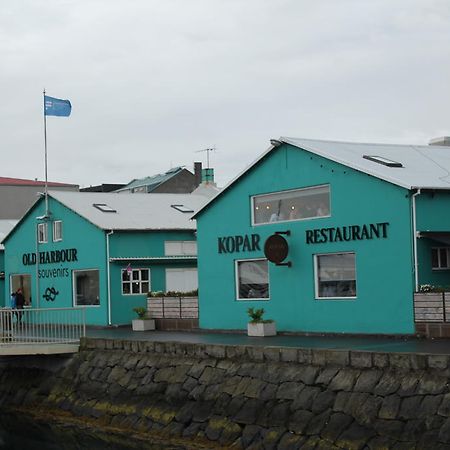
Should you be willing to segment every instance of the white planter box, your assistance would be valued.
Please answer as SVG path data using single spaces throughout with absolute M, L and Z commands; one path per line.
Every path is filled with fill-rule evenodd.
M 276 334 L 276 326 L 275 322 L 268 322 L 264 323 L 248 323 L 247 328 L 247 332 L 248 336 L 256 336 L 260 337 L 269 336 L 275 336 Z
M 155 330 L 155 320 L 153 319 L 136 319 L 132 320 L 132 330 L 135 331 L 140 331 Z

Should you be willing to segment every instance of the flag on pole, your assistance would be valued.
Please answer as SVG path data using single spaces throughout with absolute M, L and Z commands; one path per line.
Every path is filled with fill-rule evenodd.
M 126 268 L 127 274 L 129 279 L 130 279 L 132 271 L 131 264 L 129 263 Z
M 69 100 L 65 100 L 51 97 L 44 95 L 44 116 L 55 116 L 66 117 L 70 116 L 71 112 L 71 104 Z

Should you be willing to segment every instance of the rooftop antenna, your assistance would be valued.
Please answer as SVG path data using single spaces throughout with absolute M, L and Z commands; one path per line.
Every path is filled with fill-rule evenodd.
M 214 147 L 196 151 L 196 153 L 202 152 L 206 152 L 207 156 L 207 167 L 209 170 L 210 166 L 210 162 L 209 160 L 210 156 L 210 152 L 215 152 L 216 150 L 215 145 Z

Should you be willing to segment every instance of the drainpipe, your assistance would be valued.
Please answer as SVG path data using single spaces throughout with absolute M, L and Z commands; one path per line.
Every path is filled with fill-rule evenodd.
M 419 288 L 419 279 L 418 262 L 417 239 L 417 231 L 416 208 L 416 197 L 422 193 L 420 187 L 412 196 L 412 215 L 413 237 L 413 242 L 414 264 L 415 286 L 415 291 L 417 292 Z
M 110 242 L 109 237 L 114 233 L 113 229 L 106 234 L 106 245 L 107 267 L 107 298 L 108 320 L 108 325 L 110 326 L 112 322 L 111 315 L 111 303 L 110 282 Z

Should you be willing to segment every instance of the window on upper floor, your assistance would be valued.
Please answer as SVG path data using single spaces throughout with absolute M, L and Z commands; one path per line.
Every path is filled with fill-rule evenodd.
M 436 247 L 432 249 L 432 270 L 441 270 L 450 269 L 450 247 Z
M 48 241 L 48 224 L 46 223 L 39 223 L 37 227 L 38 241 L 38 243 L 47 243 Z
M 186 255 L 193 256 L 197 255 L 197 241 L 165 241 L 164 246 L 165 244 L 165 256 L 181 256 Z
M 277 222 L 293 221 L 330 216 L 330 185 L 319 186 L 279 192 L 261 195 L 252 196 L 252 224 L 255 225 Z
M 62 241 L 62 221 L 54 221 L 53 224 L 53 241 L 55 242 Z

